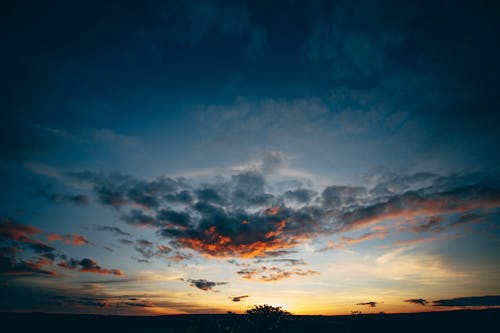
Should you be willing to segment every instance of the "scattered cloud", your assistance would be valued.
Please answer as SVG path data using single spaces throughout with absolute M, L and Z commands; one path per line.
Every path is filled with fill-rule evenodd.
M 232 302 L 239 302 L 243 300 L 244 298 L 248 298 L 250 296 L 246 295 L 242 295 L 244 296 L 239 296 L 233 297 L 231 298 Z
M 370 302 L 357 303 L 356 305 L 363 306 L 367 306 L 372 308 L 376 307 L 379 303 L 374 301 L 370 301 Z
M 227 282 L 217 282 L 209 281 L 205 279 L 188 279 L 187 282 L 189 282 L 191 287 L 195 287 L 204 291 L 217 291 L 212 288 L 222 285 L 226 285 L 229 283 Z
M 60 234 L 52 233 L 47 236 L 48 241 L 61 241 L 65 243 L 65 244 L 79 246 L 83 245 L 90 244 L 90 243 L 86 237 L 82 235 L 75 234 L 61 235 Z
M 298 268 L 288 269 L 283 269 L 283 268 L 274 266 L 270 267 L 264 266 L 259 267 L 251 268 L 245 268 L 238 271 L 237 273 L 245 279 L 250 280 L 256 280 L 266 282 L 270 282 L 277 281 L 289 278 L 296 276 L 304 276 L 317 275 L 321 273 L 310 269 L 306 270 Z
M 418 304 L 424 306 L 429 302 L 425 299 L 420 298 L 418 299 L 411 299 L 405 300 L 403 301 L 409 303 Z
M 105 274 L 121 276 L 125 274 L 121 270 L 117 269 L 110 269 L 104 268 L 98 265 L 96 261 L 88 258 L 81 259 L 83 260 L 71 259 L 66 261 L 62 261 L 57 264 L 60 267 L 71 270 L 77 270 L 81 272 L 85 272 L 99 274 Z
M 98 226 L 97 225 L 96 230 L 101 231 L 105 231 L 115 233 L 116 235 L 123 236 L 132 236 L 130 233 L 126 232 L 119 228 L 115 226 Z
M 50 202 L 57 204 L 70 203 L 79 206 L 85 206 L 89 205 L 89 199 L 87 195 L 81 194 L 77 194 L 57 193 L 51 192 L 45 187 L 38 190 L 34 193 L 38 196 L 44 198 Z

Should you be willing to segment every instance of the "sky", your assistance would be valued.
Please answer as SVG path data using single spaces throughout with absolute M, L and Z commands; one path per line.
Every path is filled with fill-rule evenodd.
M 243 312 L 257 304 L 280 306 L 294 314 L 334 314 L 435 311 L 465 308 L 478 309 L 500 306 L 500 143 L 498 110 L 500 7 L 496 1 L 2 1 L 0 4 L 0 182 L 0 311 L 28 311 L 142 315 Z

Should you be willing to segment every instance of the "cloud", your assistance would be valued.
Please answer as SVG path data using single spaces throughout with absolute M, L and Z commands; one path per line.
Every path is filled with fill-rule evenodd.
M 155 245 L 154 243 L 144 239 L 137 239 L 135 243 L 134 249 L 143 256 L 141 257 L 148 259 L 156 257 L 157 258 L 164 257 L 170 259 L 168 256 L 173 250 L 169 246 L 165 245 Z M 187 259 L 187 257 L 181 257 L 181 253 L 176 253 L 175 257 L 177 259 L 173 261 L 179 261 L 183 259 Z M 148 262 L 146 261 L 140 261 L 143 262 Z
M 133 245 L 134 243 L 133 241 L 128 239 L 123 238 L 118 240 L 121 244 L 126 245 Z
M 161 223 L 166 225 L 171 224 L 175 226 L 186 227 L 190 224 L 191 220 L 189 213 L 185 212 L 179 212 L 172 210 L 163 209 L 158 212 L 157 218 Z
M 86 237 L 82 235 L 74 234 L 62 235 L 54 233 L 47 235 L 47 239 L 50 241 L 61 241 L 65 243 L 66 244 L 78 246 L 85 245 L 90 243 Z
M 132 236 L 130 233 L 126 232 L 119 228 L 114 226 L 99 226 L 95 228 L 97 229 L 95 230 L 101 231 L 105 231 L 112 232 L 118 235 L 123 236 Z
M 60 254 L 55 248 L 38 240 L 33 237 L 43 233 L 40 229 L 32 226 L 24 225 L 7 218 L 0 218 L 0 242 L 3 244 L 0 248 L 0 275 L 17 276 L 35 275 L 40 276 L 54 276 L 58 274 L 52 269 L 53 261 L 56 257 L 64 258 L 64 255 Z M 31 251 L 38 258 L 26 260 L 17 257 L 24 255 L 26 251 Z
M 158 222 L 154 216 L 149 215 L 138 209 L 134 209 L 129 212 L 129 213 L 122 216 L 122 219 L 131 225 L 141 227 L 153 227 L 158 226 Z
M 388 233 L 387 228 L 375 225 L 385 221 L 397 221 L 399 225 L 397 232 L 424 230 L 444 229 L 465 223 L 484 221 L 490 210 L 500 206 L 500 190 L 495 179 L 473 175 L 458 175 L 440 176 L 428 173 L 401 174 L 377 172 L 366 175 L 366 187 L 342 185 L 327 185 L 320 194 L 304 189 L 273 191 L 265 175 L 257 169 L 242 168 L 240 172 L 226 178 L 220 177 L 213 182 L 188 184 L 187 180 L 164 177 L 148 180 L 140 180 L 128 175 L 118 173 L 104 174 L 87 171 L 69 174 L 72 178 L 92 186 L 101 203 L 119 210 L 123 221 L 133 226 L 153 228 L 159 236 L 167 240 L 173 250 L 190 249 L 208 257 L 225 257 L 258 258 L 285 255 L 301 244 L 315 238 L 372 228 L 358 236 L 341 236 L 338 242 L 330 241 L 324 250 L 339 248 L 377 238 L 385 238 Z M 189 192 L 189 200 L 172 202 L 169 195 L 176 195 Z M 154 251 L 141 250 L 146 259 L 155 256 Z M 443 217 L 461 213 L 459 218 L 451 222 Z M 268 165 L 281 165 L 272 157 Z M 102 193 L 114 193 L 110 198 Z M 286 201 L 292 198 L 295 203 Z
M 52 264 L 52 260 L 41 258 L 35 261 L 27 260 L 15 260 L 14 258 L 0 255 L 0 276 L 23 276 L 28 275 L 51 276 L 55 276 L 58 274 L 53 270 L 44 268 L 45 266 L 49 266 Z
M 458 307 L 465 307 L 470 306 L 474 307 L 479 306 L 500 306 L 500 296 L 496 295 L 490 296 L 482 296 L 462 297 L 450 299 L 446 299 L 433 301 L 433 306 L 453 307 L 457 306 Z
M 424 306 L 428 303 L 428 301 L 424 299 L 420 298 L 421 299 L 412 299 L 404 300 L 404 302 L 418 304 Z
M 339 231 L 343 232 L 369 226 L 380 222 L 384 220 L 395 219 L 410 219 L 420 216 L 434 216 L 438 214 L 443 214 L 462 213 L 478 209 L 488 209 L 495 208 L 500 206 L 500 190 L 496 188 L 492 188 L 480 186 L 467 186 L 445 191 L 428 192 L 433 188 L 416 191 L 412 191 L 406 192 L 400 195 L 394 195 L 384 202 L 366 206 L 350 211 L 345 212 L 340 214 L 339 219 L 340 224 Z
M 339 208 L 356 204 L 364 197 L 367 195 L 366 189 L 362 187 L 340 186 L 336 185 L 332 185 L 325 188 L 322 193 L 321 196 L 324 207 Z
M 69 290 L 46 288 L 38 288 L 37 287 L 13 284 L 6 286 L 0 286 L 0 292 L 4 297 L 0 298 L 0 308 L 4 310 L 12 310 L 16 311 L 23 310 L 32 310 L 42 308 L 46 311 L 50 312 L 54 310 L 77 312 L 82 310 L 87 311 L 97 308 L 101 311 L 105 307 L 109 306 L 109 300 L 99 295 L 90 295 Z
M 124 305 L 132 307 L 154 307 L 155 305 L 153 303 L 149 302 L 121 302 L 120 305 Z
M 85 206 L 89 205 L 89 200 L 88 196 L 81 194 L 72 194 L 60 193 L 48 192 L 47 188 L 43 188 L 36 191 L 35 194 L 40 197 L 44 198 L 50 202 L 57 204 L 70 203 L 79 206 Z
M 351 244 L 356 244 L 364 242 L 372 239 L 383 238 L 387 236 L 388 232 L 387 227 L 379 226 L 374 226 L 370 231 L 363 234 L 357 237 L 348 237 L 342 236 L 339 242 L 328 241 L 327 246 L 317 251 L 322 252 L 330 250 L 343 249 L 347 246 Z
M 279 259 L 265 259 L 267 260 L 262 259 L 258 259 L 254 262 L 257 263 L 261 263 L 265 262 L 283 264 L 291 266 L 304 265 L 308 264 L 303 260 L 301 259 L 295 259 L 281 258 Z
M 189 253 L 184 253 L 177 251 L 173 253 L 173 255 L 168 256 L 165 258 L 171 261 L 178 262 L 191 259 L 193 256 L 193 254 Z
M 49 254 L 53 253 L 56 249 L 32 237 L 42 233 L 42 230 L 36 227 L 21 224 L 7 218 L 0 218 L 0 240 L 6 244 L 12 244 L 23 249 L 29 249 L 36 253 Z
M 289 190 L 284 193 L 284 197 L 290 200 L 293 200 L 299 203 L 303 203 L 306 204 L 310 202 L 316 194 L 316 192 L 310 190 L 304 189 L 298 189 L 294 190 Z
M 121 270 L 117 269 L 111 269 L 103 268 L 97 264 L 97 262 L 89 258 L 85 258 L 81 260 L 71 259 L 67 261 L 62 261 L 57 264 L 60 267 L 71 270 L 75 270 L 76 269 L 81 272 L 85 272 L 99 274 L 105 274 L 121 276 L 125 274 Z
M 227 282 L 216 282 L 210 281 L 203 279 L 188 279 L 187 282 L 189 282 L 191 287 L 192 286 L 205 291 L 217 291 L 213 289 L 213 288 L 220 285 L 226 285 L 229 283 Z
M 180 181 L 165 177 L 159 177 L 152 181 L 142 181 L 130 176 L 115 172 L 110 174 L 96 173 L 88 171 L 76 172 L 64 174 L 68 179 L 92 185 L 94 191 L 97 195 L 99 202 L 117 208 L 127 205 L 133 205 L 147 209 L 152 209 L 157 207 L 159 198 L 168 194 L 172 195 L 177 193 L 181 190 L 185 190 L 186 185 Z
M 356 305 L 362 306 L 375 307 L 377 307 L 375 306 L 379 303 L 378 302 L 370 301 L 371 302 L 357 303 Z
M 239 296 L 233 297 L 231 298 L 232 302 L 239 302 L 243 300 L 244 298 L 248 298 L 250 296 L 246 295 L 242 295 L 244 296 Z
M 237 274 L 241 275 L 244 279 L 251 280 L 256 280 L 266 282 L 272 282 L 296 276 L 301 276 L 318 275 L 319 273 L 318 271 L 310 270 L 311 269 L 305 270 L 298 268 L 296 268 L 289 270 L 274 266 L 270 267 L 264 266 L 253 268 L 245 268 L 238 271 Z

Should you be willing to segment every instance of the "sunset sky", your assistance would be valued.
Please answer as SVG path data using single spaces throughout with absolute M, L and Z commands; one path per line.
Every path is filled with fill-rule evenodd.
M 294 314 L 334 314 L 433 311 L 500 306 L 500 156 L 499 67 L 500 4 L 494 1 L 206 1 L 2 1 L 0 7 L 0 184 L 0 311 L 29 311 L 141 315 L 242 312 L 256 304 L 280 306 Z

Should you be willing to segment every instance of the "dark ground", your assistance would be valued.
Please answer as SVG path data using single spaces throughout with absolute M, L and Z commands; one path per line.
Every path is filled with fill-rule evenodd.
M 260 316 L 238 315 L 188 315 L 145 317 L 59 314 L 24 313 L 0 313 L 1 332 L 104 332 L 143 332 L 147 333 L 166 332 L 380 332 L 484 332 L 499 332 L 500 316 L 500 309 L 490 309 L 488 310 L 467 310 L 443 312 L 433 312 L 409 314 L 388 314 L 341 316 L 290 316 L 275 318 L 268 318 Z

